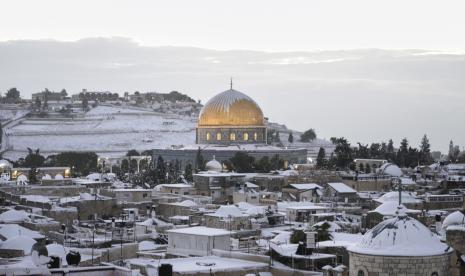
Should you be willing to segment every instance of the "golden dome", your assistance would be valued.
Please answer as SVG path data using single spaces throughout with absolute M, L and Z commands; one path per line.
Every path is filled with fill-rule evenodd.
M 238 126 L 265 126 L 263 112 L 255 101 L 248 96 L 236 90 L 230 89 L 217 95 L 208 101 L 200 112 L 198 124 L 199 127 Z

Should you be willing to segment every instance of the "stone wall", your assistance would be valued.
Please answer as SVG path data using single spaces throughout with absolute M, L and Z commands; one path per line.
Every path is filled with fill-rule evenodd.
M 462 230 L 447 230 L 446 236 L 447 238 L 447 243 L 457 251 L 463 253 L 461 254 L 465 254 L 465 228 Z
M 423 276 L 431 276 L 435 271 L 438 276 L 449 276 L 450 257 L 451 253 L 435 256 L 404 257 L 392 256 L 384 256 L 364 255 L 352 252 L 349 252 L 349 261 L 350 275 L 358 275 L 358 271 L 363 271 L 365 276 L 379 276 L 400 275 Z

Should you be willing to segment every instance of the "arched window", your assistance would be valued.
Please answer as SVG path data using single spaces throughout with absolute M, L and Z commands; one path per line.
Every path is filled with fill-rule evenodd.
M 357 276 L 365 276 L 365 274 L 363 270 L 359 270 L 357 274 Z
M 220 141 L 221 139 L 222 141 L 222 135 L 219 131 L 216 135 L 216 140 Z
M 433 276 L 438 276 L 438 273 L 436 272 L 434 272 L 430 275 Z
M 235 141 L 236 139 L 236 133 L 232 132 L 230 134 L 230 139 L 231 141 Z
M 246 131 L 243 135 L 243 139 L 244 141 L 248 141 L 249 139 L 249 135 Z
M 258 134 L 256 131 L 254 134 L 254 140 L 257 141 L 258 139 Z
M 211 140 L 211 135 L 208 131 L 206 134 L 206 139 L 207 141 Z

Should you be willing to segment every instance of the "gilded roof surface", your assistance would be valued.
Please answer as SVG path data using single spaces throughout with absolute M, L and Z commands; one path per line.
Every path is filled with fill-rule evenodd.
M 253 99 L 241 92 L 231 89 L 230 89 L 215 96 L 208 101 L 200 112 L 198 124 L 199 127 L 226 126 L 265 126 L 263 113 L 259 106 Z

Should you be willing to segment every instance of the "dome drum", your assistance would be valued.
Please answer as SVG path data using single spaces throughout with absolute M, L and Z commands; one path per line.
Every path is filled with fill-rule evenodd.
M 218 144 L 222 145 L 239 144 L 262 144 L 266 143 L 266 127 L 244 127 L 216 128 L 197 128 L 197 143 L 202 144 Z

